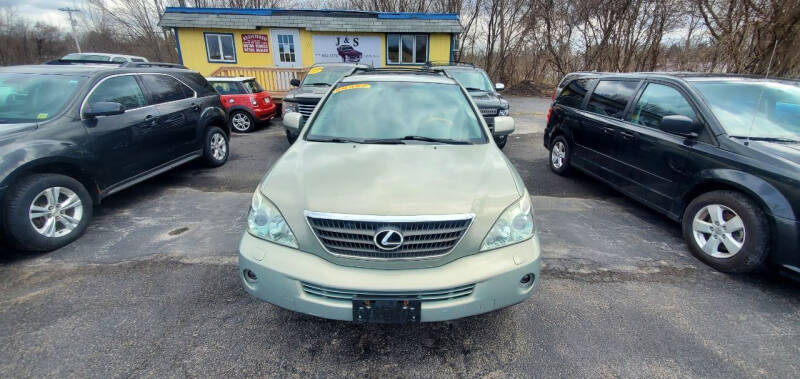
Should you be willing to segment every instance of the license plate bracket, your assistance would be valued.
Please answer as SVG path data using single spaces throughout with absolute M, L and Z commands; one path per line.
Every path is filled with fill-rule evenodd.
M 377 299 L 356 298 L 352 300 L 353 312 L 353 320 L 357 323 L 373 323 L 390 324 L 419 323 L 421 314 L 421 301 L 417 300 L 389 299 Z

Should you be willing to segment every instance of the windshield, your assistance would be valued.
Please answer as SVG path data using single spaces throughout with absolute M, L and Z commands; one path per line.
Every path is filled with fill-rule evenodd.
M 331 85 L 337 81 L 346 74 L 353 70 L 353 67 L 347 66 L 316 66 L 311 68 L 305 77 L 302 85 L 317 85 L 322 84 Z
M 800 85 L 771 81 L 742 81 L 732 82 L 697 82 L 693 84 L 701 93 L 714 114 L 728 134 L 735 137 L 772 138 L 781 138 L 797 140 L 800 136 Z
M 62 60 L 79 60 L 102 61 L 109 61 L 112 59 L 108 56 L 104 55 L 92 54 L 87 54 L 73 53 L 67 55 L 62 58 Z
M 30 74 L 10 73 L 0 73 L 0 124 L 21 123 L 47 120 L 59 113 L 64 106 L 72 97 L 85 78 L 80 77 L 63 75 Z
M 486 75 L 482 72 L 477 70 L 451 70 L 447 73 L 458 81 L 461 85 L 469 90 L 478 90 L 490 92 L 492 91 L 492 86 L 490 81 Z
M 264 91 L 264 90 L 260 85 L 259 83 L 254 80 L 246 80 L 248 81 L 244 81 L 244 86 L 249 89 L 250 93 L 258 93 Z
M 372 140 L 398 139 L 399 144 L 406 137 L 423 141 L 427 139 L 436 139 L 454 143 L 485 143 L 487 140 L 477 117 L 465 95 L 457 85 L 449 84 L 394 82 L 363 82 L 361 83 L 344 83 L 337 86 L 321 107 L 307 134 L 307 140 L 316 140 L 321 141 L 337 139 L 368 143 Z

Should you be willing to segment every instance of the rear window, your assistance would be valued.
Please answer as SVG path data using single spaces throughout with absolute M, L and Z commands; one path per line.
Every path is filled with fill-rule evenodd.
M 217 92 L 213 86 L 200 74 L 195 72 L 185 72 L 178 74 L 181 80 L 190 85 L 197 93 L 197 97 L 203 97 L 217 94 Z
M 586 94 L 591 79 L 577 79 L 570 82 L 568 86 L 563 89 L 556 100 L 557 103 L 561 105 L 576 108 L 580 108 Z
M 634 95 L 639 82 L 635 81 L 607 80 L 601 80 L 594 89 L 586 109 L 591 112 L 616 118 L 622 118 L 626 107 Z
M 264 90 L 258 82 L 254 80 L 246 80 L 248 81 L 244 81 L 244 86 L 249 89 L 250 93 L 258 93 L 264 91 Z

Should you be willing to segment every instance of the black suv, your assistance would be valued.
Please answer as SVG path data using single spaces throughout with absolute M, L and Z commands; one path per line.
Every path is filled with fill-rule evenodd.
M 297 87 L 289 92 L 282 100 L 282 115 L 291 112 L 297 112 L 303 115 L 303 120 L 307 120 L 323 96 L 327 93 L 331 86 L 344 76 L 351 73 L 357 68 L 367 68 L 370 66 L 351 63 L 319 63 L 310 67 L 302 82 L 296 78 L 291 80 L 291 85 Z M 297 139 L 297 135 L 286 129 L 286 135 L 289 142 L 292 143 Z
M 218 94 L 199 73 L 165 64 L 126 63 L 121 66 L 93 64 L 19 66 L 0 68 L 0 228 L 11 246 L 28 251 L 49 251 L 70 243 L 84 232 L 92 216 L 93 206 L 107 196 L 193 159 L 201 158 L 210 166 L 220 166 L 227 162 L 229 131 Z
M 558 174 L 565 174 L 572 166 L 610 184 L 618 190 L 682 223 L 683 236 L 693 254 L 716 269 L 726 272 L 749 272 L 764 264 L 785 269 L 787 273 L 800 274 L 800 94 L 800 82 L 737 76 L 650 73 L 628 74 L 582 74 L 574 76 L 557 95 L 550 111 L 543 144 L 550 150 L 549 167 Z
M 502 98 L 498 91 L 502 91 L 505 87 L 502 83 L 497 83 L 493 85 L 485 71 L 470 64 L 466 63 L 457 63 L 440 65 L 428 63 L 426 67 L 438 70 L 443 70 L 450 76 L 457 80 L 468 91 L 480 110 L 490 130 L 494 131 L 494 118 L 498 116 L 509 116 L 509 105 L 508 101 Z M 498 147 L 502 149 L 507 143 L 507 135 L 493 137 Z

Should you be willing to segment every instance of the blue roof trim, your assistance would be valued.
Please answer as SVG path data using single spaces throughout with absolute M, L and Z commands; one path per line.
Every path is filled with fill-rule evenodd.
M 248 15 L 257 15 L 268 16 L 272 15 L 272 9 L 241 8 L 205 8 L 183 7 L 165 7 L 165 13 L 178 13 L 201 14 L 225 14 Z
M 392 13 L 381 12 L 377 13 L 378 19 L 419 19 L 442 20 L 458 20 L 458 14 L 436 13 Z
M 165 13 L 206 14 L 258 15 L 262 16 L 281 15 L 290 15 L 296 12 L 305 12 L 320 13 L 324 15 L 328 13 L 334 14 L 339 17 L 346 17 L 346 14 L 360 15 L 362 18 L 366 15 L 377 17 L 379 19 L 417 19 L 440 20 L 458 20 L 458 14 L 452 13 L 409 13 L 387 12 L 378 12 L 351 10 L 335 9 L 282 9 L 260 8 L 206 8 L 184 7 L 166 7 Z

